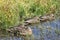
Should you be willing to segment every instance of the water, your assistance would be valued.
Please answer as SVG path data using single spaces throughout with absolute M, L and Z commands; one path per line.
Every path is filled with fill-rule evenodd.
M 39 40 L 60 40 L 60 20 L 59 19 L 57 20 L 52 21 L 48 22 L 45 22 L 41 24 L 39 24 L 39 25 L 34 27 L 33 30 L 34 39 Z M 56 32 L 57 29 L 58 32 Z M 36 28 L 37 27 L 39 28 Z
M 31 27 L 33 32 L 32 36 L 31 37 L 27 37 L 27 39 L 26 40 L 60 40 L 60 19 L 58 19 L 56 20 L 48 22 L 50 21 L 46 22 L 44 22 L 37 25 L 31 25 L 28 27 Z M 3 36 L 5 35 L 1 36 L 0 34 L 0 40 L 25 40 L 25 39 L 21 38 L 23 37 L 10 36 Z

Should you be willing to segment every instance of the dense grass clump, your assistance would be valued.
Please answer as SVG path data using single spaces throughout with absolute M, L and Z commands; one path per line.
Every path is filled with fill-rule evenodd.
M 19 21 L 19 16 L 17 6 L 16 2 L 12 0 L 8 1 L 9 0 L 0 0 L 0 27 L 1 29 L 5 29 L 11 27 L 15 25 L 18 25 Z

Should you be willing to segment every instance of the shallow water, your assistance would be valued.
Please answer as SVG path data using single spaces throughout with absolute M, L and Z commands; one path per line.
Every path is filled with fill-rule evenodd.
M 27 37 L 26 40 L 60 40 L 60 19 L 54 20 L 54 21 L 43 22 L 43 23 L 37 24 L 37 25 L 35 24 L 35 25 L 31 25 L 29 26 L 30 27 L 32 28 L 33 33 L 31 37 Z M 25 40 L 25 39 L 22 38 L 22 37 L 17 37 L 15 36 L 13 37 L 13 36 L 5 36 L 2 33 L 0 33 L 0 40 Z M 4 34 L 7 35 L 7 34 Z M 5 32 L 4 33 L 5 33 Z M 1 35 L 2 34 L 2 35 Z M 3 35 L 3 36 L 2 35 Z
M 34 39 L 39 40 L 60 40 L 60 20 L 56 20 L 49 22 L 45 22 L 39 25 L 38 24 L 38 28 L 34 28 L 33 31 Z

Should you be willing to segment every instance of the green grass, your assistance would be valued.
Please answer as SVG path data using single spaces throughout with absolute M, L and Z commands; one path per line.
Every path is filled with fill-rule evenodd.
M 25 19 L 34 17 L 35 16 L 39 16 L 44 15 L 49 13 L 53 13 L 56 12 L 56 9 L 59 9 L 59 0 L 9 0 L 11 1 L 7 0 L 0 0 L 0 28 L 8 28 L 12 26 L 18 25 L 20 20 L 20 24 L 24 22 Z

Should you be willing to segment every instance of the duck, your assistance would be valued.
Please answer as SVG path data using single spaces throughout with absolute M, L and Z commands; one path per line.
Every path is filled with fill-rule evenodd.
M 41 22 L 39 21 L 39 17 L 35 17 L 31 19 L 25 21 L 24 23 L 29 24 L 33 24 Z
M 46 14 L 48 15 L 41 16 L 39 17 L 41 22 L 50 21 L 54 20 L 55 19 L 54 14 Z
M 25 36 L 30 35 L 28 36 L 32 35 L 32 30 L 29 26 L 28 29 L 21 30 L 23 31 L 19 34 Z
M 40 22 L 44 22 L 48 20 L 47 16 L 40 16 Z
M 32 35 L 32 29 L 29 27 L 23 25 L 19 25 L 19 26 L 7 29 L 7 32 L 13 34 L 15 35 L 13 36 L 18 36 L 16 35 L 20 36 L 18 35 L 23 36 L 30 35 L 28 36 Z

